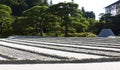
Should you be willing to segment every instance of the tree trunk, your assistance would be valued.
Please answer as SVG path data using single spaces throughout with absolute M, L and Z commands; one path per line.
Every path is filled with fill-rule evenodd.
M 65 37 L 69 36 L 68 35 L 68 17 L 66 17 L 68 16 L 64 17 L 64 21 L 65 27 Z
M 40 24 L 40 36 L 43 36 L 43 30 L 42 21 Z
M 40 35 L 41 36 L 43 36 L 43 19 L 45 18 L 42 18 L 39 23 Z
M 3 28 L 3 24 L 5 24 L 1 22 L 0 25 L 0 38 L 2 36 Z
M 68 35 L 68 26 L 66 22 L 65 27 L 65 37 L 69 36 Z

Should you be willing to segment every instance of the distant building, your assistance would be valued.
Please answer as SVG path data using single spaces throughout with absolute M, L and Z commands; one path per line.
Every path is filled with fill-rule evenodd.
M 107 13 L 111 13 L 113 16 L 118 15 L 120 14 L 120 0 L 118 0 L 118 1 L 109 5 L 105 7 L 105 12 Z

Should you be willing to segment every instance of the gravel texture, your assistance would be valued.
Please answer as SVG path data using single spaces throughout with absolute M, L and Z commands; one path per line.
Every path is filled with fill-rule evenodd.
M 23 51 L 19 50 L 6 47 L 0 46 L 0 53 L 10 57 L 12 57 L 17 60 L 60 60 L 60 59 L 52 57 L 46 56 L 41 55 L 29 52 L 25 51 Z
M 88 61 L 86 62 L 99 61 L 115 61 L 113 60 L 119 61 L 120 55 L 120 38 L 89 38 L 71 37 L 43 37 L 31 38 L 33 37 L 28 38 L 24 37 L 25 38 L 20 37 L 22 38 L 12 39 L 13 38 L 4 39 L 0 39 L 0 42 L 7 42 L 4 44 L 0 43 L 0 56 L 2 56 L 2 55 L 7 56 L 10 61 L 12 59 L 17 60 L 22 60 L 20 61 L 18 61 L 18 63 L 22 61 L 25 60 L 24 62 L 30 62 L 27 60 L 33 60 L 32 62 L 34 63 L 34 61 L 40 63 L 38 62 L 44 61 L 49 62 L 47 61 L 52 61 L 65 62 L 63 61 L 70 62 L 74 61 L 77 62 L 77 61 L 80 62 Z M 68 53 L 79 54 L 76 57 L 78 56 L 82 58 L 81 59 L 77 58 L 71 58 L 62 56 L 60 56 L 65 54 L 56 55 L 48 54 L 50 53 L 46 51 L 48 50 L 53 51 L 63 52 Z M 23 49 L 24 50 L 19 49 L 21 45 L 30 47 L 28 46 L 30 46 L 37 49 L 37 51 L 32 50 L 28 49 L 29 50 Z M 13 46 L 6 45 L 7 43 L 16 44 L 17 47 L 19 47 L 19 48 L 13 48 Z M 47 49 L 45 52 L 43 51 L 42 50 L 43 49 Z M 84 59 L 84 57 L 86 54 L 87 56 Z M 5 63 L 4 62 L 4 61 L 0 61 L 1 62 Z M 60 53 L 55 52 L 58 54 Z M 2 60 L 2 57 L 1 58 L 0 60 Z M 18 43 L 19 46 L 17 46 Z M 40 50 L 38 49 L 42 49 Z M 42 52 L 39 52 L 40 51 Z M 46 52 L 48 53 L 45 53 Z M 36 61 L 37 60 L 39 61 Z M 11 61 L 10 62 L 11 64 Z
M 23 41 L 19 40 L 14 40 L 16 41 L 12 40 L 6 40 L 6 42 L 8 42 L 20 44 L 24 44 L 25 45 L 37 47 L 50 49 L 59 50 L 71 52 L 82 53 L 84 53 L 96 55 L 106 56 L 113 57 L 120 57 L 120 49 L 117 48 L 117 50 L 114 46 L 114 48 L 110 47 L 105 48 L 107 47 L 93 47 L 92 49 L 91 45 L 89 48 L 89 46 L 87 47 L 85 46 L 81 47 L 76 47 L 74 44 L 74 47 L 69 46 L 71 47 L 67 46 L 66 47 L 66 42 L 65 45 L 63 44 L 64 45 L 59 45 L 57 46 L 53 44 L 54 45 L 50 44 L 49 45 L 40 43 L 42 41 L 42 42 L 44 41 L 42 40 L 41 39 L 41 38 L 38 40 L 36 42 L 35 38 L 34 40 L 21 40 Z M 66 41 L 65 42 L 71 41 L 73 40 L 68 40 L 70 38 L 66 39 L 69 41 Z M 49 38 L 48 39 L 48 41 L 46 38 L 45 37 L 46 42 L 48 42 Z M 58 43 L 57 41 L 57 45 L 58 44 L 62 42 L 64 42 L 64 41 L 62 41 Z M 56 40 L 60 40 L 58 39 L 56 38 Z M 54 40 L 49 40 L 52 41 Z M 76 45 L 78 46 L 78 44 Z M 43 39 L 45 38 L 42 38 Z

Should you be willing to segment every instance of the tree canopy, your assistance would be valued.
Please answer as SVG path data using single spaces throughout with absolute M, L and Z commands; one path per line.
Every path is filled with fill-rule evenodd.
M 10 7 L 6 5 L 0 4 L 0 34 L 2 34 L 2 33 L 5 28 L 9 29 L 10 27 L 9 28 L 11 21 L 12 23 L 12 17 L 11 16 L 12 12 Z
M 71 0 L 71 2 L 61 2 L 57 4 L 53 4 L 52 1 L 53 0 L 50 0 L 50 4 L 48 1 L 49 0 L 0 0 L 0 20 L 1 34 L 8 36 L 7 35 L 7 34 L 12 35 L 31 35 L 48 36 L 72 36 L 77 35 L 77 36 L 81 35 L 79 33 L 83 32 L 86 34 L 87 34 L 86 32 L 91 32 L 97 34 L 98 34 L 101 29 L 104 28 L 111 28 L 117 35 L 120 34 L 118 24 L 119 26 L 119 15 L 117 16 L 112 16 L 109 14 L 101 14 L 101 16 L 100 21 L 95 20 L 95 13 L 92 11 L 86 11 L 83 6 L 82 9 L 80 9 L 78 8 L 78 4 L 74 3 L 74 0 Z M 85 35 L 83 34 L 83 36 L 87 36 Z M 12 33 L 9 33 L 10 32 Z
M 35 6 L 23 12 L 23 14 L 26 17 L 30 18 L 33 22 L 36 22 L 34 23 L 36 25 L 36 28 L 34 28 L 40 31 L 40 35 L 43 36 L 43 24 L 44 24 L 45 18 L 46 17 L 47 13 L 46 11 L 49 8 L 47 6 Z M 31 19 L 31 18 L 33 18 Z M 33 19 L 33 20 L 32 19 Z M 40 30 L 39 29 L 40 29 Z
M 1 5 L 2 4 L 5 4 L 11 7 L 12 9 L 13 15 L 15 16 L 19 16 L 23 13 L 22 12 L 34 6 L 38 5 L 43 6 L 44 5 L 48 5 L 48 1 L 46 0 L 0 0 Z

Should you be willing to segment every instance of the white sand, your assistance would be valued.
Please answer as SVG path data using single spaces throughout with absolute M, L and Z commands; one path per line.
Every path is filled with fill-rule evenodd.
M 78 47 L 84 48 L 97 49 L 107 50 L 116 51 L 120 51 L 120 49 L 116 48 L 106 47 L 101 47 L 89 46 L 84 46 L 76 45 L 66 44 L 54 43 L 45 42 L 33 41 L 23 40 L 19 40 L 21 41 L 25 41 L 32 42 L 45 44 L 50 45 L 56 45 L 65 46 Z M 15 42 L 12 40 L 11 40 L 11 41 Z M 17 40 L 17 39 L 16 38 L 16 40 Z
M 106 58 L 104 56 L 100 56 L 87 54 L 77 53 L 68 52 L 55 50 L 47 49 L 43 48 L 39 48 L 35 47 L 22 45 L 10 43 L 4 42 L 0 42 L 0 44 L 13 47 L 18 48 L 29 50 L 38 52 L 42 53 L 41 52 L 48 54 L 60 56 L 72 58 L 83 59 L 88 58 L 86 59 L 91 58 L 104 58 L 102 57 Z
M 120 70 L 120 62 L 107 62 L 105 63 L 91 63 L 81 64 L 83 63 L 79 64 L 28 64 L 22 65 L 24 64 L 20 65 L 0 65 L 0 70 Z
M 0 60 L 8 60 L 6 58 L 0 57 Z

